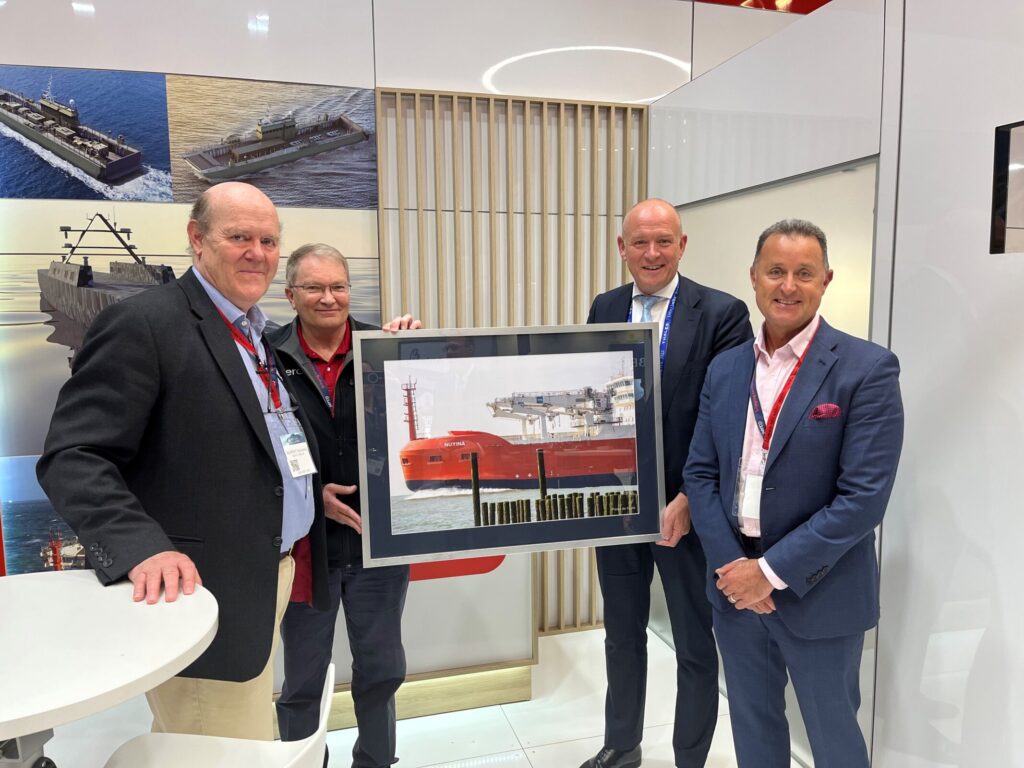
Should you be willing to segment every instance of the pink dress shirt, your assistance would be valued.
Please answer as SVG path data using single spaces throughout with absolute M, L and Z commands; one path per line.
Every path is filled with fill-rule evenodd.
M 810 323 L 787 343 L 770 355 L 766 350 L 763 324 L 754 342 L 756 387 L 766 421 L 771 410 L 789 375 L 811 341 L 818 327 L 820 315 L 816 314 Z M 763 453 L 762 448 L 763 438 L 753 415 L 753 408 L 748 399 L 747 415 L 740 470 L 743 478 L 752 471 L 756 474 L 763 474 L 759 467 Z M 760 520 L 741 517 L 739 521 L 741 532 L 749 537 L 761 537 Z M 788 585 L 777 576 L 762 556 L 758 561 L 763 573 L 775 589 L 786 589 Z

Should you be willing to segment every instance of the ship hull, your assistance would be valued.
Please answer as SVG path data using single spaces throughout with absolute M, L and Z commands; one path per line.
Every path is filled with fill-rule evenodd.
M 344 146 L 355 144 L 370 138 L 364 131 L 352 134 L 346 134 L 314 144 L 306 145 L 273 155 L 229 165 L 217 165 L 207 168 L 201 168 L 195 158 L 202 153 L 183 157 L 185 162 L 198 178 L 208 181 L 217 182 L 254 174 L 267 169 L 296 161 L 302 158 L 319 154 Z
M 123 183 L 138 175 L 142 169 L 142 156 L 141 151 L 105 164 L 79 153 L 68 147 L 47 134 L 43 133 L 0 110 L 0 122 L 32 142 L 55 154 L 96 179 L 109 183 Z
M 635 437 L 624 437 L 577 440 L 513 443 L 499 436 L 482 432 L 452 432 L 444 437 L 414 440 L 400 450 L 400 461 L 406 486 L 412 491 L 440 489 L 463 489 L 471 487 L 470 453 L 477 453 L 479 483 L 481 488 L 538 488 L 538 450 L 543 449 L 545 482 L 547 489 L 563 489 L 636 484 Z
M 92 274 L 92 285 L 80 285 L 79 265 L 53 262 L 49 269 L 38 269 L 38 281 L 43 298 L 51 306 L 87 328 L 100 312 L 107 307 L 158 284 L 156 279 L 149 283 L 126 280 L 124 275 L 117 276 L 98 272 Z

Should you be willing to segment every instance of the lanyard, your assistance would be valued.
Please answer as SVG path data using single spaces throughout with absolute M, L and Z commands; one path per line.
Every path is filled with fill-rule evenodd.
M 333 417 L 334 414 L 334 405 L 333 398 L 326 382 L 317 365 L 313 360 L 309 360 L 314 376 L 321 394 Z
M 776 398 L 771 410 L 766 424 L 756 385 L 757 369 L 756 359 L 750 386 L 750 400 L 755 421 L 763 437 L 762 449 L 766 454 L 769 449 L 771 440 L 781 408 L 792 386 L 796 376 L 804 361 L 816 335 L 817 329 L 815 331 L 802 354 L 797 361 L 789 375 L 782 389 Z
M 218 307 L 218 313 L 229 330 L 235 342 L 251 355 L 254 361 L 257 375 L 269 393 L 275 410 L 280 410 L 282 402 L 276 376 L 276 371 L 272 355 L 266 347 L 266 342 L 263 340 L 264 350 L 267 355 L 269 366 L 259 356 L 253 342 L 234 325 Z
M 678 285 L 672 295 L 667 309 L 662 331 L 659 350 L 660 363 L 662 372 L 664 372 L 665 360 L 667 348 L 667 343 L 675 308 L 676 301 L 678 294 Z M 629 312 L 627 318 L 627 322 L 632 322 L 632 300 L 631 298 Z

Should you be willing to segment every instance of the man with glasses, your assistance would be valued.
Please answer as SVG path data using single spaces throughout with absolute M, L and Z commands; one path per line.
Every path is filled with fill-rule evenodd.
M 262 332 L 268 320 L 257 304 L 278 271 L 280 224 L 274 204 L 257 188 L 236 181 L 210 187 L 194 204 L 187 229 L 194 265 L 178 280 L 106 308 L 91 325 L 69 380 L 61 390 L 37 473 L 55 509 L 75 530 L 100 581 L 105 585 L 127 577 L 134 585 L 133 600 L 157 603 L 162 589 L 169 603 L 201 584 L 217 597 L 219 627 L 211 646 L 188 669 L 147 694 L 156 730 L 269 740 L 273 738 L 272 667 L 276 630 L 290 593 L 293 574 L 292 545 L 302 538 L 308 542 L 306 582 L 318 605 L 327 605 L 325 529 L 311 428 L 295 405 Z
M 405 677 L 405 658 L 401 638 L 401 620 L 409 579 L 409 566 L 362 568 L 361 522 L 357 482 L 359 469 L 352 343 L 352 331 L 377 329 L 350 317 L 351 284 L 347 259 L 335 248 L 322 244 L 308 244 L 291 253 L 286 266 L 286 295 L 297 315 L 293 322 L 270 335 L 301 409 L 311 421 L 317 442 L 327 524 L 329 607 L 325 612 L 312 607 L 307 584 L 297 583 L 280 629 L 284 648 L 285 683 L 276 707 L 282 740 L 304 739 L 317 729 L 323 679 L 331 657 L 338 609 L 343 606 L 352 657 L 352 694 L 359 735 L 353 750 L 353 765 L 362 768 L 377 768 L 395 763 L 395 694 Z M 384 327 L 390 331 L 421 326 L 407 314 Z M 295 555 L 300 562 L 307 555 L 302 541 Z

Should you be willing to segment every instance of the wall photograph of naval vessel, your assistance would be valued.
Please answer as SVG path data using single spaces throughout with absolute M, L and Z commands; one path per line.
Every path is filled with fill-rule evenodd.
M 174 194 L 176 202 L 189 203 L 215 182 L 238 178 L 261 188 L 278 206 L 359 209 L 377 208 L 376 107 L 373 89 L 367 89 L 185 76 L 167 76 L 168 119 Z
M 170 161 L 167 134 L 165 78 L 159 74 L 0 65 L 0 197 L 169 201 L 171 197 Z

